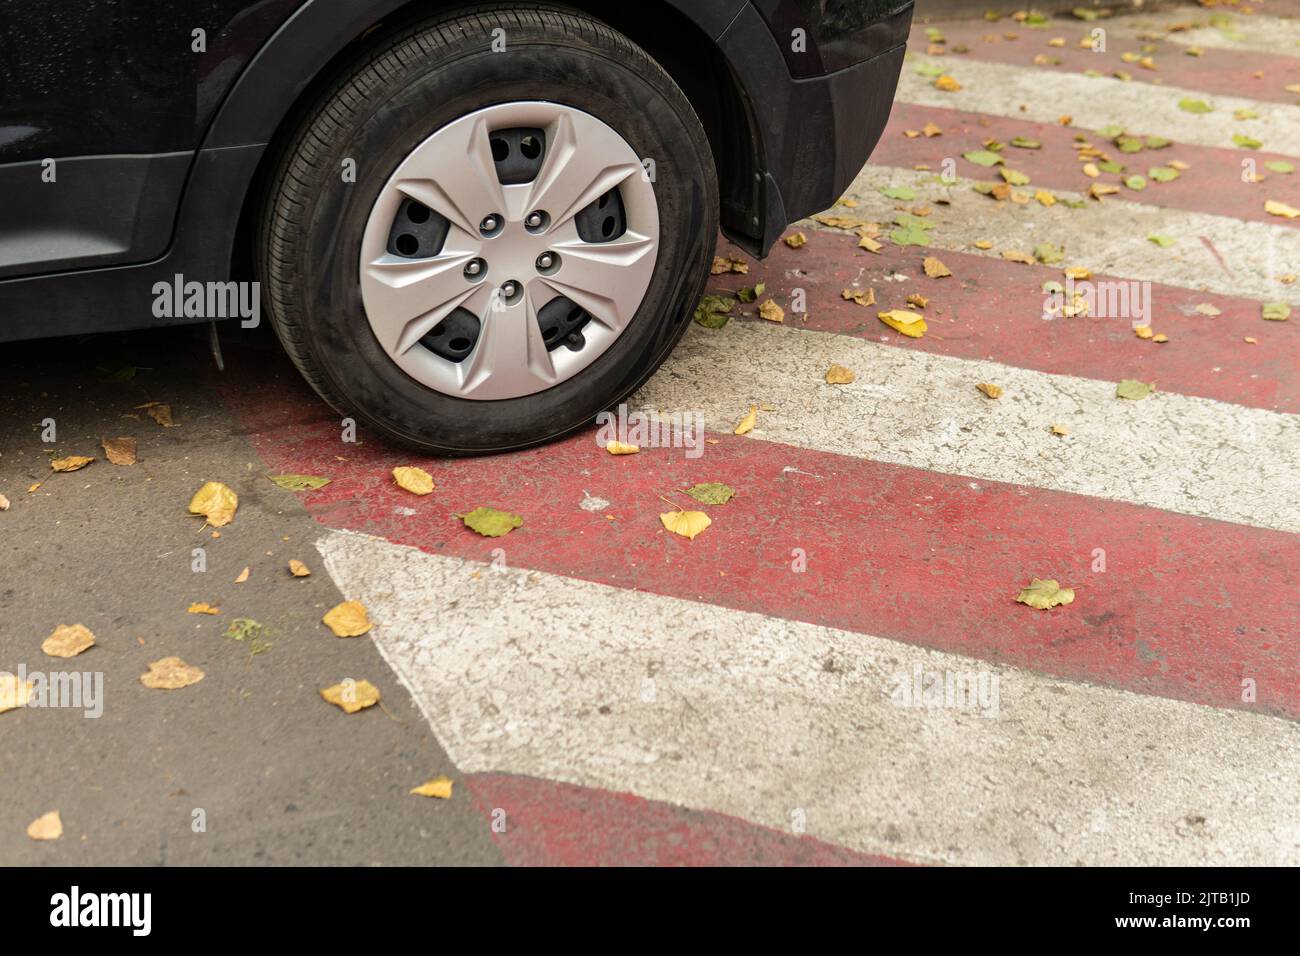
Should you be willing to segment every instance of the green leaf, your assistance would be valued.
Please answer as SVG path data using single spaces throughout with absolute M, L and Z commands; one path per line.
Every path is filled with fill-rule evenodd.
M 1167 248 L 1171 246 L 1175 243 L 1175 238 L 1161 234 L 1147 236 L 1149 242 L 1150 241 L 1162 248 Z
M 1260 149 L 1263 145 L 1262 141 L 1246 135 L 1238 133 L 1232 136 L 1232 142 L 1237 146 L 1249 149 Z
M 715 329 L 725 326 L 729 320 L 729 312 L 736 305 L 735 300 L 721 295 L 706 295 L 701 300 L 694 314 L 694 321 L 706 328 Z
M 1022 172 L 1005 167 L 999 171 L 1004 181 L 1013 186 L 1022 186 L 1030 183 L 1030 177 Z
M 1040 141 L 1020 136 L 1012 137 L 1011 144 L 1012 146 L 1025 149 L 1041 149 L 1042 145 Z
M 1071 604 L 1075 598 L 1075 589 L 1061 587 L 1057 580 L 1032 578 L 1030 585 L 1022 589 L 1015 600 L 1038 610 L 1047 610 L 1057 606 Z
M 970 162 L 983 167 L 991 167 L 995 165 L 1005 163 L 1004 159 L 996 153 L 990 150 L 984 149 L 963 153 L 963 158 Z
M 1156 389 L 1154 383 L 1146 383 L 1136 380 L 1122 380 L 1117 387 L 1115 395 L 1119 398 L 1136 401 L 1145 399 L 1155 393 Z
M 1205 114 L 1213 111 L 1213 107 L 1206 103 L 1205 101 L 1191 98 L 1183 98 L 1177 104 L 1179 109 L 1186 112 L 1196 114 Z
M 936 77 L 945 73 L 945 68 L 941 65 L 927 62 L 918 65 L 915 72 L 921 76 Z
M 1145 189 L 1147 184 L 1146 179 L 1139 175 L 1133 175 L 1128 177 L 1124 180 L 1124 184 L 1130 189 L 1136 191 L 1140 191 Z
M 1265 163 L 1266 168 L 1273 172 L 1281 174 L 1289 174 L 1294 171 L 1294 167 L 1291 163 L 1281 160 L 1273 160 Z
M 1097 20 L 1099 14 L 1094 9 L 1078 7 L 1071 10 L 1072 15 L 1077 19 L 1089 22 Z
M 1141 140 L 1137 137 L 1121 136 L 1116 139 L 1116 144 L 1122 153 L 1135 153 L 1141 151 L 1143 144 Z
M 1111 124 L 1102 127 L 1096 131 L 1098 136 L 1109 140 L 1113 140 L 1125 133 L 1125 127 L 1117 124 Z
M 735 494 L 735 490 L 723 483 L 712 482 L 697 484 L 683 492 L 702 504 L 711 505 L 719 505 L 726 504 Z
M 915 193 L 911 188 L 904 186 L 892 186 L 888 187 L 880 187 L 879 192 L 887 198 L 903 201 L 913 201 L 916 197 Z
M 240 642 L 247 643 L 251 655 L 257 655 L 270 650 L 272 645 L 266 638 L 267 628 L 255 620 L 247 618 L 238 618 L 233 620 L 224 633 L 224 637 Z
M 1149 169 L 1148 176 L 1152 179 L 1158 182 L 1169 182 L 1178 178 L 1180 174 L 1178 170 L 1171 167 L 1163 166 L 1157 166 Z
M 1271 302 L 1262 304 L 1262 318 L 1271 321 L 1285 321 L 1289 319 L 1292 310 L 1288 304 L 1281 302 Z
M 488 507 L 480 507 L 465 515 L 460 516 L 467 527 L 486 537 L 500 537 L 523 525 L 523 519 L 518 515 Z
M 1055 264 L 1063 261 L 1065 255 L 1065 251 L 1063 246 L 1048 242 L 1044 242 L 1036 246 L 1033 251 L 1034 257 L 1040 262 L 1046 264 Z
M 889 234 L 889 239 L 898 246 L 906 246 L 910 245 L 925 246 L 930 244 L 931 240 L 928 229 L 915 225 L 906 225 L 892 230 Z
M 1147 136 L 1145 143 L 1146 147 L 1150 149 L 1159 149 L 1168 147 L 1172 145 L 1172 141 L 1164 137 L 1158 136 Z
M 1241 120 L 1246 120 L 1255 119 L 1259 117 L 1258 111 L 1250 108 L 1241 108 L 1233 112 L 1234 119 Z
M 296 492 L 319 489 L 330 483 L 331 479 L 321 477 L 297 474 L 285 474 L 276 476 L 267 476 L 271 481 L 284 490 Z
M 742 288 L 738 290 L 737 295 L 741 302 L 748 303 L 752 303 L 766 291 L 765 283 L 760 283 L 751 288 Z
M 1116 162 L 1112 160 L 1107 160 L 1097 164 L 1099 171 L 1115 174 L 1120 174 L 1126 169 L 1125 165 Z

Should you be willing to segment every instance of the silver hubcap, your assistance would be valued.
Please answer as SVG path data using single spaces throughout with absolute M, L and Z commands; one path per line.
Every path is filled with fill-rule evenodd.
M 385 351 L 407 374 L 430 388 L 466 399 L 499 400 L 535 394 L 575 376 L 608 350 L 634 316 L 647 291 L 657 258 L 659 231 L 657 201 L 637 154 L 617 132 L 589 113 L 549 102 L 520 102 L 489 107 L 455 121 L 426 139 L 398 166 L 374 204 L 363 236 L 360 267 L 362 300 L 369 323 Z

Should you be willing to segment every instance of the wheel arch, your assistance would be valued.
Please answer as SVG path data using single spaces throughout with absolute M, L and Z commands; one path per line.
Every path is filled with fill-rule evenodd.
M 252 274 L 251 241 L 267 187 L 287 141 L 308 109 L 361 49 L 437 13 L 485 6 L 449 0 L 374 0 L 347 4 L 308 0 L 264 45 L 228 93 L 209 127 L 202 146 L 204 150 L 267 145 L 244 191 L 231 257 L 232 272 L 242 275 Z M 654 0 L 614 6 L 594 0 L 569 0 L 556 6 L 578 10 L 617 29 L 646 50 L 676 82 L 691 103 L 708 134 L 718 175 L 723 230 L 743 241 L 759 198 L 755 177 L 764 162 L 752 106 L 739 79 L 716 43 L 749 0 Z

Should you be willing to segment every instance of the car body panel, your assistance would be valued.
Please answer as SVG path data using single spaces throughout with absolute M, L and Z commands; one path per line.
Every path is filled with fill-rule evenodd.
M 179 275 L 205 282 L 230 278 L 241 224 L 265 154 L 303 96 L 351 46 L 390 17 L 409 16 L 408 0 L 193 0 L 189 3 L 109 0 L 86 26 L 72 26 L 68 46 L 40 61 L 39 48 L 10 17 L 0 37 L 0 84 L 0 195 L 33 194 L 0 223 L 0 341 L 198 321 L 206 317 L 154 315 L 152 288 Z M 764 255 L 790 221 L 830 205 L 865 161 L 886 121 L 901 60 L 911 6 L 894 4 L 887 25 L 868 20 L 884 1 L 659 0 L 720 50 L 743 107 L 747 154 L 723 199 L 723 232 L 757 255 Z M 41 173 L 51 158 L 63 170 L 58 197 L 43 201 Z M 792 62 L 783 40 L 794 29 L 805 29 L 812 55 Z M 31 19 L 74 17 L 67 11 L 48 15 L 36 0 L 0 0 Z M 192 50 L 195 24 L 205 24 L 205 50 Z M 834 13 L 836 22 L 827 26 L 812 16 L 820 6 Z M 130 54 L 131 30 L 139 43 L 166 46 Z M 789 135 L 790 116 L 800 117 L 799 134 Z M 599 16 L 596 0 L 584 2 Z

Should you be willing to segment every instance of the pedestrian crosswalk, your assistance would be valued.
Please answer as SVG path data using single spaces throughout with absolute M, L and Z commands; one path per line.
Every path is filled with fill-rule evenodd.
M 1006 46 L 1091 29 L 1075 22 L 982 45 L 977 35 L 1006 25 L 954 25 L 970 51 L 926 54 L 930 39 L 918 24 L 889 129 L 837 213 L 880 225 L 878 255 L 860 248 L 853 230 L 802 222 L 808 242 L 714 281 L 715 292 L 762 284 L 787 314 L 775 325 L 742 304 L 722 329 L 694 328 L 630 406 L 704 417 L 710 442 L 698 459 L 666 447 L 613 458 L 587 434 L 529 452 L 469 461 L 420 461 L 438 487 L 420 499 L 393 488 L 387 472 L 410 457 L 374 442 L 339 450 L 336 426 L 275 379 L 226 387 L 268 469 L 333 478 L 303 499 L 323 527 L 318 547 L 339 590 L 368 607 L 375 644 L 465 778 L 499 845 L 518 863 L 1265 864 L 1300 864 L 1300 483 L 1300 360 L 1296 321 L 1265 321 L 1264 303 L 1300 304 L 1300 233 L 1295 222 L 1263 213 L 1264 199 L 1296 197 L 1296 173 L 1243 182 L 1241 159 L 1300 155 L 1300 97 L 1229 95 L 1210 76 L 1220 53 L 1267 56 L 1270 81 L 1299 68 L 1296 21 L 1243 17 L 1143 40 L 1162 26 L 1213 15 L 1193 8 L 1109 20 L 1105 72 L 1133 68 L 1120 55 L 1158 41 L 1162 58 L 1179 57 L 1176 83 L 1128 82 L 1014 61 Z M 1073 265 L 1099 281 L 1150 282 L 1151 323 L 1169 342 L 1138 338 L 1131 316 L 1043 318 L 1044 285 Z M 1104 148 L 1109 125 L 1173 145 L 1114 157 L 1140 172 L 1182 158 L 1185 178 L 1089 200 L 1089 178 L 1076 155 L 1076 134 Z M 960 157 L 1021 134 L 1041 147 L 1006 159 L 1058 202 L 993 200 L 971 187 L 1002 178 Z M 503 539 L 477 538 L 455 517 L 483 504 L 510 509 L 525 522 Z M 1075 588 L 1072 604 L 1038 611 L 1014 600 L 1034 576 Z M 657 516 L 678 506 L 707 510 L 714 523 L 693 542 L 665 532 Z M 911 340 L 880 323 L 877 310 L 923 308 L 927 335 Z M 727 505 L 699 506 L 678 491 L 711 480 L 736 489 Z M 922 245 L 897 245 L 887 238 L 899 216 L 925 220 Z M 963 86 L 943 93 L 915 66 L 940 62 Z M 1134 402 L 1115 395 L 1121 379 L 1155 383 L 1154 395 Z M 1063 251 L 1027 266 L 1001 256 L 1046 244 Z M 1246 130 L 1264 141 L 1263 152 L 1235 148 L 1231 136 Z M 854 370 L 853 384 L 827 385 L 831 363 Z M 941 257 L 952 276 L 926 276 L 925 256 Z M 1180 110 L 1181 98 L 1210 100 L 1213 113 Z M 752 433 L 731 433 L 752 406 L 759 410 Z M 843 298 L 844 290 L 875 290 L 870 307 Z M 930 119 L 942 134 L 907 137 Z

